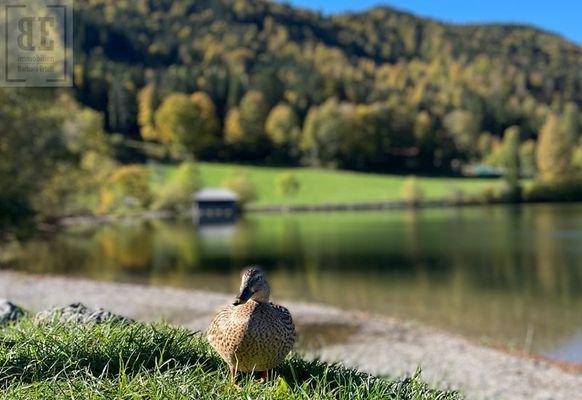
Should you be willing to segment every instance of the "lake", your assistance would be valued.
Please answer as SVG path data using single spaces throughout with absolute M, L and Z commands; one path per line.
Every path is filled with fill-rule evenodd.
M 533 352 L 556 359 L 582 363 L 582 205 L 533 205 L 520 207 L 483 207 L 359 213 L 280 215 L 249 215 L 234 226 L 200 228 L 191 221 L 135 221 L 95 227 L 76 227 L 46 238 L 34 238 L 22 244 L 19 258 L 9 267 L 32 272 L 85 277 L 94 279 L 212 290 L 236 293 L 241 267 L 253 264 L 261 265 L 269 274 L 275 298 L 323 303 L 405 319 L 410 319 L 468 337 L 479 342 Z

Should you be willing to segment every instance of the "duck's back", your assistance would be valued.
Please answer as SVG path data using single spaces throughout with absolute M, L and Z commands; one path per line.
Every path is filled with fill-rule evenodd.
M 208 339 L 211 344 L 228 364 L 240 371 L 264 371 L 272 369 L 282 362 L 294 345 L 295 337 L 295 330 L 291 315 L 285 307 L 270 303 L 260 303 L 252 300 L 242 305 L 236 306 L 229 306 L 220 311 L 211 324 L 208 333 Z

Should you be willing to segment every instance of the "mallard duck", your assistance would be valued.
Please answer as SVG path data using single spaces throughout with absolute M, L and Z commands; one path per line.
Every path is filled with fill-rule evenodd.
M 295 327 L 290 313 L 287 308 L 270 302 L 270 287 L 262 271 L 258 268 L 252 267 L 243 272 L 239 294 L 232 305 L 228 305 L 220 310 L 211 323 L 207 332 L 208 341 L 228 365 L 230 369 L 231 380 L 234 384 L 236 371 L 259 373 L 261 384 L 266 381 L 268 371 L 278 366 L 285 358 L 291 350 L 295 341 Z

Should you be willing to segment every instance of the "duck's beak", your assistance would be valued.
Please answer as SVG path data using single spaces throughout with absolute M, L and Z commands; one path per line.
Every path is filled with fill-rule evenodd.
M 235 306 L 244 304 L 252 297 L 253 293 L 249 288 L 244 288 L 242 292 L 238 295 L 233 304 Z

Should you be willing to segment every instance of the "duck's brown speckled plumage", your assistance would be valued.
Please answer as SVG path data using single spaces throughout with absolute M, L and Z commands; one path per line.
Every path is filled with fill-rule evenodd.
M 243 304 L 227 306 L 220 310 L 210 325 L 207 334 L 208 340 L 213 347 L 231 368 L 242 372 L 259 371 L 267 371 L 279 365 L 291 350 L 295 341 L 295 328 L 290 312 L 285 307 L 266 301 L 257 301 L 251 298 Z M 245 273 L 247 277 L 254 273 L 263 274 L 254 269 Z M 243 285 L 241 285 L 241 294 L 245 284 L 245 275 L 243 275 Z

